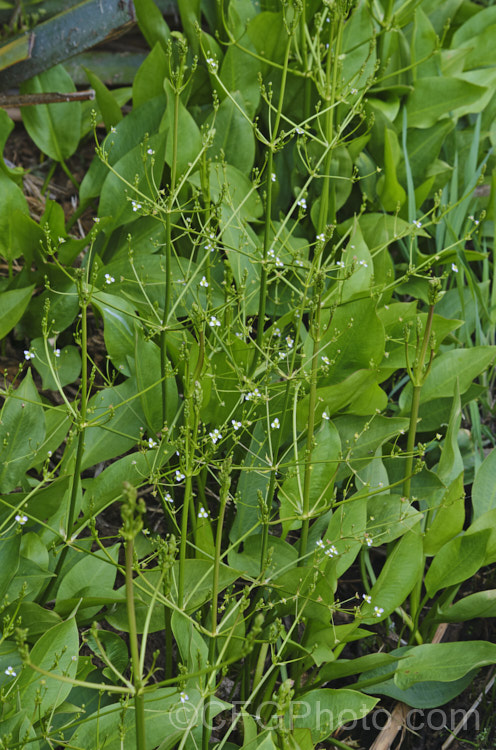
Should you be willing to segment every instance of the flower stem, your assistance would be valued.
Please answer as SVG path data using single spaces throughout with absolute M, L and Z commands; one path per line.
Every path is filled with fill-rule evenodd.
M 412 380 L 413 390 L 409 427 L 407 442 L 407 451 L 403 489 L 403 494 L 406 498 L 410 498 L 414 451 L 416 436 L 416 427 L 418 419 L 421 391 L 430 366 L 430 361 L 426 371 L 424 367 L 427 353 L 427 349 L 431 338 L 432 325 L 434 310 L 434 304 L 430 304 L 425 329 L 420 352 L 413 369 L 410 374 Z M 408 342 L 406 342 L 406 350 L 408 353 Z
M 66 537 L 66 544 L 60 554 L 55 567 L 53 576 L 39 599 L 39 603 L 43 605 L 48 601 L 57 582 L 68 552 L 74 524 L 76 503 L 79 489 L 82 460 L 84 452 L 88 394 L 88 377 L 87 368 L 88 364 L 87 345 L 87 310 L 88 302 L 84 285 L 84 281 L 80 280 L 81 320 L 81 392 L 80 409 L 77 427 L 78 434 L 75 463 L 72 479 L 68 513 L 65 533 Z

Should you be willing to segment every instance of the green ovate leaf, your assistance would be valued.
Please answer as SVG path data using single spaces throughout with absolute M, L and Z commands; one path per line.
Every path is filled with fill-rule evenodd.
M 484 563 L 487 542 L 490 534 L 490 529 L 482 529 L 478 532 L 455 537 L 445 544 L 435 556 L 425 577 L 425 586 L 428 594 L 432 598 L 440 589 L 459 583 L 471 577 Z
M 431 681 L 451 682 L 460 678 L 472 671 L 486 665 L 496 663 L 496 645 L 482 641 L 466 641 L 455 643 L 425 644 L 414 648 L 398 666 L 394 679 L 398 687 L 404 690 L 418 682 Z
M 32 371 L 28 370 L 19 387 L 8 396 L 3 406 L 0 418 L 0 491 L 9 492 L 19 486 L 26 471 L 31 465 L 45 437 L 45 419 L 41 401 L 31 375 Z
M 407 107 L 408 124 L 412 127 L 428 128 L 434 125 L 439 118 L 456 114 L 457 109 L 468 104 L 473 105 L 485 94 L 486 90 L 483 86 L 479 86 L 460 79 L 434 76 L 436 77 L 419 78 L 416 82 L 414 90 L 408 98 Z
M 296 701 L 292 702 L 292 718 L 293 724 L 296 728 L 305 727 L 310 729 L 314 743 L 323 741 L 340 726 L 354 720 L 358 720 L 367 714 L 377 704 L 378 699 L 367 696 L 357 691 L 346 689 L 318 689 L 307 692 L 301 702 Z M 323 723 L 322 719 L 323 711 L 326 718 Z
M 29 706 L 35 699 L 38 692 L 42 698 L 39 709 L 42 715 L 51 708 L 55 708 L 64 702 L 73 687 L 70 682 L 62 682 L 56 678 L 60 674 L 73 679 L 76 675 L 79 646 L 78 632 L 75 619 L 71 618 L 58 624 L 48 630 L 36 643 L 30 653 L 30 663 L 52 674 L 49 678 L 27 665 L 24 668 L 18 683 L 19 694 L 22 700 Z
M 421 402 L 424 403 L 435 399 L 441 396 L 445 397 L 454 394 L 456 381 L 459 380 L 460 393 L 464 393 L 476 377 L 486 369 L 494 359 L 496 355 L 496 348 L 491 346 L 477 346 L 469 349 L 454 349 L 439 355 L 434 361 L 421 391 Z M 409 409 L 411 404 L 412 388 L 410 382 L 402 392 L 400 399 L 400 405 L 404 414 Z
M 1 171 L 0 174 L 0 255 L 10 262 L 21 255 L 23 243 L 19 242 L 20 235 L 22 236 L 23 224 L 19 225 L 20 217 L 28 215 L 28 208 L 26 200 L 21 189 Z M 14 317 L 16 308 L 15 298 L 12 296 L 12 301 L 14 308 L 12 317 Z M 3 324 L 3 326 L 8 325 L 8 318 Z M 13 290 L 6 293 L 13 295 Z M 17 294 L 21 291 L 17 289 Z
M 481 591 L 468 595 L 446 608 L 442 607 L 437 609 L 436 620 L 444 622 L 462 622 L 477 618 L 491 617 L 496 617 L 496 589 L 489 589 L 491 590 Z
M 22 118 L 27 131 L 40 150 L 56 161 L 65 161 L 75 152 L 80 140 L 81 120 L 81 102 L 74 101 L 65 103 L 43 104 L 22 108 Z M 25 94 L 33 94 L 49 92 L 72 92 L 77 91 L 71 78 L 62 66 L 58 65 L 45 72 L 38 75 L 21 85 L 21 92 Z
M 120 107 L 112 93 L 94 72 L 87 68 L 83 68 L 93 89 L 95 89 L 96 99 L 104 121 L 107 130 L 121 121 L 123 116 Z
M 493 449 L 487 456 L 477 471 L 473 485 L 471 494 L 474 520 L 478 518 L 485 512 L 496 508 L 496 450 Z
M 3 339 L 10 330 L 15 326 L 22 316 L 28 305 L 31 298 L 34 286 L 3 292 L 0 297 L 0 339 Z
M 405 600 L 423 573 L 423 557 L 422 540 L 418 527 L 408 532 L 397 542 L 389 554 L 378 578 L 370 592 L 371 602 L 365 601 L 361 608 L 361 613 L 367 624 L 384 619 Z

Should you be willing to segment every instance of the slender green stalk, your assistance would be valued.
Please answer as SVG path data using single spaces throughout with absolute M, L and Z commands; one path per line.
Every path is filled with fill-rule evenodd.
M 343 20 L 339 18 L 336 31 L 336 21 L 331 24 L 329 43 L 329 51 L 326 66 L 326 101 L 327 105 L 325 129 L 328 150 L 325 158 L 323 172 L 324 176 L 321 194 L 318 227 L 319 233 L 323 233 L 328 221 L 331 180 L 330 173 L 333 153 L 334 123 L 334 115 L 338 84 L 339 60 L 342 44 Z M 336 221 L 333 209 L 332 222 Z M 334 55 L 331 51 L 334 45 L 335 49 Z
M 306 16 L 307 4 L 307 0 L 303 0 L 301 8 L 301 13 L 299 22 L 300 28 L 300 36 L 301 56 L 303 64 L 303 70 L 306 76 L 304 83 L 304 108 L 303 112 L 304 120 L 307 120 L 310 116 L 311 88 L 311 81 L 309 77 L 309 64 L 307 46 L 307 20 Z
M 162 423 L 165 424 L 166 420 L 166 401 L 167 379 L 167 356 L 166 352 L 167 338 L 167 333 L 166 329 L 170 312 L 171 302 L 172 279 L 171 264 L 172 247 L 171 226 L 171 215 L 175 185 L 177 157 L 177 140 L 179 99 L 179 93 L 175 93 L 174 102 L 173 147 L 170 193 L 167 209 L 166 220 L 165 261 L 165 290 L 164 303 L 162 317 L 162 325 L 160 346 L 161 354 L 161 366 L 162 414 Z
M 416 436 L 416 427 L 418 419 L 421 392 L 427 373 L 424 368 L 428 348 L 431 337 L 432 325 L 434 310 L 434 304 L 430 304 L 429 308 L 427 320 L 421 347 L 420 351 L 415 363 L 413 370 L 410 369 L 410 375 L 413 386 L 413 391 L 406 451 L 407 451 L 405 470 L 405 476 L 403 488 L 403 494 L 406 498 L 410 498 L 411 488 L 411 481 L 413 466 L 414 451 Z M 406 341 L 406 350 L 408 359 L 408 341 Z
M 309 515 L 310 491 L 312 472 L 312 457 L 315 422 L 315 409 L 317 401 L 317 384 L 318 354 L 320 346 L 321 330 L 321 300 L 324 287 L 324 278 L 321 274 L 320 267 L 322 248 L 314 260 L 315 267 L 314 276 L 314 320 L 312 366 L 310 380 L 307 437 L 305 455 L 305 469 L 303 493 L 302 524 L 299 552 L 299 565 L 303 565 L 307 547 L 310 519 Z M 324 179 L 320 202 L 319 219 L 318 225 L 319 233 L 323 233 L 327 225 L 329 206 L 330 186 L 330 172 L 333 150 L 332 146 L 334 134 L 334 106 L 337 94 L 339 58 L 342 42 L 342 36 L 344 20 L 339 17 L 336 30 L 334 21 L 331 26 L 329 49 L 326 68 L 327 94 L 326 98 L 328 105 L 326 116 L 326 139 L 328 149 L 324 164 Z M 335 33 L 334 54 L 331 53 Z
M 254 690 L 262 681 L 268 651 L 269 643 L 265 642 L 261 644 L 258 658 L 252 685 Z
M 403 496 L 410 499 L 414 452 L 416 437 L 416 429 L 420 404 L 421 391 L 429 370 L 433 355 L 432 348 L 427 368 L 425 365 L 427 349 L 430 344 L 435 301 L 436 301 L 436 284 L 432 288 L 430 304 L 422 343 L 416 357 L 413 369 L 409 366 L 408 351 L 408 339 L 405 340 L 407 368 L 409 372 L 413 387 L 412 401 L 410 415 L 409 429 L 406 448 L 407 452 L 403 488 Z M 417 635 L 418 621 L 422 607 L 420 601 L 422 586 L 421 578 L 416 583 L 410 595 L 410 612 L 415 625 L 414 631 L 412 631 L 412 638 Z
M 166 215 L 165 264 L 165 283 L 164 302 L 162 314 L 162 327 L 160 341 L 161 384 L 162 398 L 162 422 L 164 426 L 166 422 L 167 363 L 167 328 L 171 305 L 172 277 L 171 263 L 172 249 L 171 215 L 173 208 L 177 174 L 178 128 L 180 97 L 183 72 L 183 63 L 181 62 L 174 91 L 174 106 L 172 136 L 172 150 L 171 173 Z
M 182 510 L 181 527 L 180 554 L 180 559 L 178 583 L 178 606 L 182 609 L 184 594 L 184 586 L 185 564 L 187 549 L 188 524 L 189 508 L 192 497 L 192 476 L 188 474 L 186 477 L 183 508 Z
M 216 620 L 217 616 L 219 588 L 220 563 L 222 555 L 222 542 L 224 521 L 227 502 L 229 498 L 231 461 L 229 456 L 224 463 L 221 472 L 221 484 L 219 514 L 217 523 L 216 536 L 215 555 L 212 586 L 212 602 L 211 606 L 212 618 L 212 637 L 211 641 L 214 645 L 212 652 L 215 652 L 215 638 L 217 630 Z
M 126 604 L 129 633 L 129 642 L 131 654 L 132 678 L 134 689 L 136 744 L 137 750 L 146 750 L 145 714 L 144 707 L 143 680 L 141 671 L 133 586 L 134 546 L 134 539 L 142 526 L 140 515 L 144 510 L 144 506 L 136 503 L 137 491 L 127 483 L 125 483 L 124 492 L 124 505 L 122 510 L 123 522 L 122 532 L 125 542 L 125 578 Z
M 316 307 L 315 314 L 313 340 L 312 365 L 310 379 L 307 437 L 305 451 L 305 467 L 302 510 L 302 526 L 299 550 L 299 565 L 304 565 L 307 546 L 310 520 L 310 493 L 312 477 L 312 459 L 315 423 L 315 413 L 317 402 L 317 386 L 318 354 L 320 346 L 321 330 L 321 300 L 324 280 L 321 272 L 319 270 L 315 282 L 315 303 Z
M 211 630 L 209 644 L 209 654 L 208 659 L 210 664 L 213 665 L 215 661 L 219 587 L 220 564 L 222 553 L 222 544 L 223 530 L 226 506 L 229 496 L 231 461 L 229 456 L 224 463 L 221 472 L 220 502 L 216 533 L 215 554 L 212 583 L 211 626 Z M 210 699 L 207 697 L 205 708 L 205 719 L 203 724 L 202 745 L 202 750 L 208 750 L 210 735 L 210 727 L 211 705 Z M 209 679 L 209 685 L 214 682 L 216 673 L 212 672 Z
M 267 555 L 269 531 L 269 507 L 271 507 L 273 494 L 275 489 L 275 482 L 276 470 L 272 469 L 269 482 L 269 486 L 266 498 L 263 498 L 262 494 L 259 490 L 259 497 L 261 516 L 262 532 L 261 555 L 260 563 L 261 573 L 263 577 L 267 563 Z
M 80 186 L 76 179 L 73 175 L 66 163 L 63 159 L 59 162 L 63 170 L 71 182 L 78 192 L 79 192 Z
M 165 679 L 171 679 L 173 675 L 173 644 L 172 621 L 172 609 L 165 602 L 170 594 L 172 586 L 172 571 L 175 559 L 177 549 L 175 536 L 171 535 L 168 541 L 162 543 L 160 548 L 161 552 L 161 562 L 165 569 L 163 588 L 164 600 L 164 620 L 165 642 Z
M 256 368 L 260 355 L 264 329 L 268 272 L 267 268 L 270 246 L 272 202 L 272 193 L 273 155 L 276 147 L 285 91 L 291 44 L 291 35 L 287 40 L 278 107 L 268 146 L 265 187 L 266 195 L 265 218 L 263 253 L 261 272 L 256 345 L 252 367 L 252 373 Z
M 80 482 L 80 476 L 85 444 L 85 436 L 88 396 L 88 374 L 87 369 L 88 365 L 87 340 L 87 310 L 88 302 L 83 282 L 81 281 L 80 297 L 81 301 L 81 359 L 82 363 L 81 378 L 81 389 L 80 410 L 77 428 L 78 432 L 75 465 L 72 477 L 71 491 L 66 526 L 66 544 L 60 554 L 55 567 L 53 576 L 39 599 L 39 603 L 43 605 L 47 602 L 58 580 L 58 576 L 62 568 L 69 549 L 68 543 L 72 535 L 75 518 L 75 511 Z
M 142 677 L 139 671 L 139 652 L 135 611 L 134 603 L 133 580 L 133 563 L 134 545 L 133 541 L 129 541 L 126 545 L 125 557 L 126 559 L 126 603 L 128 619 L 129 633 L 129 639 L 133 672 L 133 682 L 135 689 L 136 734 L 137 750 L 145 750 L 146 746 L 145 724 L 144 701 L 144 696 L 142 692 Z
M 54 161 L 50 166 L 42 186 L 41 191 L 40 191 L 42 195 L 44 195 L 52 178 L 57 166 L 57 162 Z M 78 189 L 79 191 L 79 187 L 78 185 Z
M 185 561 L 187 554 L 188 520 L 193 494 L 193 469 L 199 418 L 199 408 L 201 401 L 201 394 L 196 394 L 196 389 L 199 384 L 195 383 L 187 396 L 187 402 L 185 411 L 186 429 L 185 462 L 185 485 L 184 498 L 181 521 L 180 560 L 178 582 L 178 604 L 179 608 L 183 608 L 184 592 Z
M 167 328 L 171 302 L 171 290 L 172 286 L 171 277 L 171 225 L 170 210 L 166 215 L 166 230 L 165 253 L 165 291 L 164 304 L 162 316 L 162 327 L 160 339 L 160 355 L 161 377 L 162 415 L 162 424 L 165 425 L 167 412 L 166 408 L 167 388 Z
M 266 194 L 264 241 L 263 250 L 263 258 L 261 268 L 260 290 L 258 314 L 256 344 L 252 369 L 254 370 L 259 360 L 261 349 L 264 330 L 267 288 L 268 270 L 267 271 L 268 254 L 270 247 L 270 233 L 272 202 L 272 184 L 273 162 L 273 153 L 272 146 L 269 146 L 269 152 L 267 162 L 267 170 L 265 186 Z
M 165 607 L 164 617 L 165 637 L 165 675 L 166 679 L 171 679 L 173 672 L 173 642 L 171 621 L 172 617 L 172 613 L 170 607 Z

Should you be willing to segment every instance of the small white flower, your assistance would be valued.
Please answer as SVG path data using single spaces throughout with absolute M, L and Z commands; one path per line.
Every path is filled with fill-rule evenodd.
M 338 551 L 336 547 L 334 545 L 330 545 L 332 546 L 327 549 L 326 548 L 325 554 L 331 558 L 337 555 L 338 555 Z
M 279 328 L 277 327 L 273 329 L 273 335 L 279 337 L 281 334 L 281 332 Z
M 109 285 L 115 282 L 115 278 L 108 273 L 106 273 L 105 276 L 105 280 L 106 284 L 110 284 Z
M 208 513 L 202 505 L 198 514 L 198 518 L 208 518 Z
M 173 503 L 173 499 L 169 492 L 168 492 L 164 494 L 164 499 L 166 502 Z
M 204 249 L 208 252 L 213 252 L 215 251 L 215 247 L 212 243 L 208 242 L 204 247 Z
M 286 352 L 279 352 L 279 360 L 280 360 L 284 359 L 287 355 Z
M 175 476 L 176 482 L 181 482 L 184 478 L 185 480 L 185 475 L 183 474 L 178 470 L 175 471 Z
M 116 133 L 116 129 L 115 126 L 111 126 L 110 131 L 113 135 L 114 134 Z
M 330 361 L 328 357 L 324 355 L 321 358 L 325 365 L 330 365 Z
M 286 339 L 285 338 L 288 348 L 291 349 L 292 348 L 294 344 L 294 340 L 289 336 L 287 336 Z
M 62 244 L 66 242 L 65 238 L 64 238 L 60 236 L 58 237 L 58 241 L 61 245 Z
M 366 268 L 368 267 L 368 265 L 364 260 L 360 260 L 359 262 L 359 266 L 360 265 Z
M 59 358 L 61 353 L 60 349 L 58 348 L 57 347 L 54 351 L 54 356 L 57 358 Z
M 219 320 L 214 316 L 211 316 L 209 322 L 208 320 L 208 324 L 212 327 L 219 327 L 221 324 Z
M 148 148 L 147 150 L 147 154 L 150 155 L 154 155 L 155 153 L 155 152 L 152 148 Z
M 373 543 L 373 539 L 367 534 L 365 534 L 365 541 L 368 547 L 371 547 Z
M 261 396 L 260 392 L 258 388 L 255 388 L 254 391 L 246 393 L 245 396 L 245 400 L 252 400 L 256 398 L 260 398 Z
M 296 126 L 295 131 L 298 135 L 302 135 L 304 132 L 303 128 L 297 127 Z
M 209 435 L 213 444 L 216 444 L 221 438 L 222 440 L 222 435 L 218 429 L 217 428 L 210 432 Z
M 326 234 L 322 233 L 316 236 L 317 241 L 324 242 L 325 240 L 325 235 Z
M 95 224 L 98 224 L 100 222 L 100 218 L 98 217 L 94 217 L 93 220 Z
M 384 609 L 380 607 L 374 606 L 374 616 L 379 617 L 384 613 Z
M 24 350 L 24 354 L 25 360 L 30 360 L 34 358 L 35 358 L 35 353 L 31 350 Z
M 371 603 L 372 599 L 371 595 L 365 594 L 362 595 L 362 596 L 365 602 L 369 604 Z
M 231 422 L 233 427 L 235 431 L 242 427 L 242 423 L 241 422 L 234 419 L 232 419 Z
M 451 268 L 454 273 L 458 273 L 458 269 L 459 270 L 456 264 L 454 263 L 452 263 L 451 266 Z
M 330 418 L 326 411 L 325 410 L 322 414 L 322 418 L 326 420 L 329 420 Z
M 270 248 L 268 252 L 268 256 L 272 258 L 275 258 L 275 252 L 273 248 Z
M 24 525 L 28 521 L 28 517 L 26 515 L 22 514 L 16 514 L 15 517 L 15 521 L 19 523 L 20 525 Z
M 298 258 L 295 262 L 296 265 L 300 267 L 303 267 L 304 265 L 303 261 L 299 259 Z
M 297 202 L 297 206 L 301 207 L 304 210 L 308 209 L 307 208 L 306 198 L 300 198 Z
M 281 261 L 279 257 L 276 257 L 275 262 L 276 267 L 284 267 L 284 263 Z
M 343 261 L 337 261 L 336 265 L 341 268 L 344 268 L 345 266 L 345 262 Z
M 358 92 L 356 88 L 352 88 L 350 91 L 350 92 L 352 95 L 356 95 Z
M 200 282 L 200 286 L 206 288 L 210 285 L 209 284 L 205 276 L 203 276 Z
M 133 213 L 134 212 L 136 212 L 142 208 L 142 205 L 139 203 L 133 200 L 131 201 Z
M 78 658 L 77 655 L 72 655 L 71 659 L 73 662 L 77 661 Z
M 180 699 L 181 703 L 184 703 L 189 700 L 189 696 L 184 692 L 181 692 L 180 695 Z
M 155 441 L 151 438 L 149 438 L 148 441 L 148 446 L 149 448 L 153 448 L 157 446 L 157 442 Z
M 277 174 L 273 173 L 271 175 L 271 180 L 272 182 L 276 182 L 276 175 Z
M 276 417 L 271 423 L 271 428 L 274 429 L 279 429 L 280 427 L 280 422 L 278 418 Z
M 47 455 L 49 458 L 52 457 L 52 451 L 49 450 L 47 453 Z
M 323 541 L 320 538 L 316 543 L 317 546 L 323 549 L 325 549 L 325 545 Z
M 422 224 L 419 220 L 413 220 L 414 227 L 421 228 Z
M 5 674 L 8 676 L 12 676 L 15 677 L 17 673 L 16 672 L 12 666 L 8 666 L 5 670 Z
M 218 67 L 218 64 L 216 59 L 212 57 L 207 57 L 206 60 L 207 64 L 209 68 L 210 72 L 216 72 Z

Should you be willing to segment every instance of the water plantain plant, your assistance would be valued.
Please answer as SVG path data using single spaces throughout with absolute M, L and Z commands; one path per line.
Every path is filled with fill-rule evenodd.
M 419 708 L 442 705 L 464 690 L 480 667 L 496 663 L 496 645 L 487 641 L 432 643 L 438 625 L 496 615 L 496 590 L 461 594 L 462 584 L 496 560 L 496 457 L 490 432 L 496 311 L 493 256 L 496 185 L 494 178 L 496 9 L 467 1 L 235 0 L 202 3 L 178 0 L 182 31 L 171 32 L 152 0 L 135 0 L 138 22 L 151 50 L 130 88 L 111 92 L 88 70 L 97 101 L 39 106 L 23 113 L 25 129 L 41 152 L 71 175 L 69 160 L 83 139 L 95 134 L 96 156 L 78 188 L 80 209 L 67 221 L 60 206 L 49 198 L 39 222 L 30 217 L 19 171 L 0 163 L 0 250 L 6 270 L 1 282 L 0 331 L 20 352 L 16 377 L 5 375 L 0 430 L 0 599 L 3 622 L 0 646 L 0 747 L 92 750 L 193 748 L 312 749 L 320 742 L 346 747 L 333 735 L 338 728 L 371 712 L 384 694 Z M 60 66 L 25 84 L 28 91 L 73 90 L 68 74 Z M 74 233 L 79 215 L 92 206 L 95 224 L 85 237 Z M 14 125 L 0 111 L 2 147 Z M 132 96 L 132 110 L 123 117 L 120 106 Z

